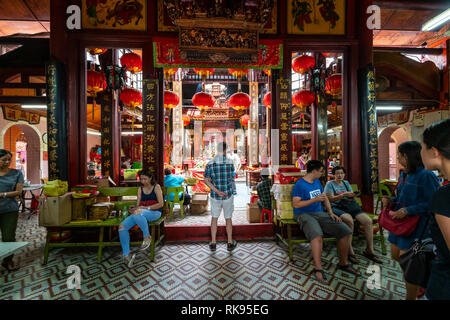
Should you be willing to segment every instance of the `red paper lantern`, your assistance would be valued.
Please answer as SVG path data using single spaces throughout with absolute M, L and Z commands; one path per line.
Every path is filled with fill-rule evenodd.
M 271 69 L 263 69 L 264 73 L 268 76 L 271 76 Z
M 209 76 L 214 73 L 215 68 L 193 68 L 194 72 L 197 72 L 195 73 L 203 78 Z
M 164 68 L 164 74 L 165 78 L 169 78 L 171 75 L 175 74 L 178 70 L 178 68 Z
M 315 95 L 307 90 L 300 90 L 293 94 L 292 99 L 292 104 L 293 104 L 302 108 L 306 107 L 312 104 L 315 100 Z
M 210 108 L 211 107 L 214 105 L 214 100 L 213 96 L 205 92 L 198 92 L 193 96 L 192 101 L 193 105 L 197 107 L 197 108 L 201 110 Z
M 87 92 L 91 95 L 95 97 L 97 93 L 102 91 L 106 89 L 107 85 L 105 75 L 101 72 L 97 72 L 93 70 L 88 70 L 87 73 Z
M 271 107 L 271 94 L 270 92 L 266 94 L 263 99 L 263 103 L 266 107 L 270 109 Z
M 342 90 L 342 78 L 341 74 L 334 74 L 327 78 L 326 83 L 325 91 L 329 94 L 333 95 L 337 95 L 341 94 Z
M 246 127 L 247 127 L 249 122 L 250 118 L 248 114 L 246 114 L 240 117 L 240 122 L 241 126 Z
M 88 52 L 92 55 L 99 55 L 104 53 L 109 49 L 103 48 L 87 48 Z
M 293 71 L 300 74 L 304 74 L 305 72 L 309 71 L 309 68 L 313 68 L 315 65 L 315 61 L 314 57 L 306 55 L 302 55 L 293 59 L 292 63 L 292 67 Z
M 139 91 L 135 89 L 131 88 L 125 88 L 120 94 L 120 100 L 128 107 L 133 109 L 138 106 L 142 105 L 142 93 Z
M 134 74 L 135 73 L 142 71 L 142 58 L 138 54 L 131 52 L 132 53 L 127 53 L 123 55 L 120 59 L 120 62 L 122 66 L 126 66 L 126 70 Z
M 234 76 L 240 78 L 245 75 L 249 72 L 249 69 L 228 69 L 229 73 Z
M 240 110 L 244 110 L 248 108 L 250 106 L 251 102 L 250 96 L 247 94 L 242 92 L 238 92 L 234 94 L 229 98 L 228 103 L 232 108 L 239 111 Z
M 171 109 L 179 105 L 180 100 L 177 94 L 173 93 L 175 92 L 165 90 L 164 93 L 164 108 L 169 109 Z

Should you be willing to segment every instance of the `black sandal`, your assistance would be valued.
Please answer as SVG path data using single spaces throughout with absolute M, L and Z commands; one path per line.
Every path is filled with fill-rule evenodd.
M 328 280 L 324 271 L 323 270 L 315 269 L 311 272 L 313 275 L 314 279 L 323 284 L 329 284 Z M 320 272 L 322 275 L 322 279 L 318 278 L 316 274 L 318 272 Z
M 9 271 L 15 271 L 19 269 L 20 267 L 17 265 L 12 264 L 14 263 L 7 263 L 3 262 L 2 265 L 3 267 Z
M 338 269 L 339 269 L 346 272 L 356 275 L 360 275 L 359 271 L 356 270 L 349 264 L 345 265 L 338 265 Z
M 365 249 L 362 254 L 367 258 L 372 261 L 376 263 L 381 264 L 383 263 L 381 259 L 379 259 L 376 255 L 368 253 Z
M 355 255 L 353 254 L 349 254 L 348 256 L 348 260 L 354 264 L 358 264 L 359 262 L 359 261 Z

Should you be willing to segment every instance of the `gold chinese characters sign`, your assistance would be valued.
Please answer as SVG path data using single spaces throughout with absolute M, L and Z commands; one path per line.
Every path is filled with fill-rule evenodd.
M 82 0 L 82 22 L 83 28 L 90 29 L 103 29 L 126 30 L 132 30 L 145 31 L 147 23 L 147 0 Z
M 277 79 L 277 89 L 276 91 L 279 95 L 278 100 L 280 108 L 279 126 L 279 145 L 280 165 L 287 165 L 290 163 L 291 153 L 291 146 L 292 142 L 291 135 L 292 122 L 291 101 L 291 84 L 289 79 L 279 78 L 281 79 Z
M 157 176 L 157 152 L 159 151 L 157 147 L 157 116 L 158 94 L 158 79 L 144 79 L 143 82 L 143 167 L 148 169 Z
M 17 121 L 22 120 L 27 122 L 30 124 L 39 124 L 40 122 L 40 116 L 41 115 L 30 112 L 22 110 L 20 110 L 6 106 L 2 106 L 3 114 L 4 119 L 12 121 Z
M 65 73 L 62 64 L 55 61 L 51 61 L 46 64 L 47 106 L 47 123 L 48 145 L 48 167 L 49 181 L 59 179 L 64 181 L 68 181 L 67 140 L 65 94 Z
M 373 65 L 369 65 L 368 67 L 359 70 L 359 97 L 361 108 L 361 135 L 362 139 L 361 144 L 362 153 L 361 157 L 362 167 L 363 192 L 368 194 L 373 193 L 378 193 L 378 182 L 379 178 L 378 171 L 378 150 L 377 127 L 377 120 L 375 98 L 376 100 L 375 81 L 375 73 Z
M 114 173 L 113 166 L 113 135 L 112 133 L 114 129 L 113 126 L 113 122 L 112 105 L 111 96 L 108 92 L 103 95 L 103 100 L 101 106 L 101 162 L 102 176 L 106 176 L 111 177 L 114 179 L 113 174 Z

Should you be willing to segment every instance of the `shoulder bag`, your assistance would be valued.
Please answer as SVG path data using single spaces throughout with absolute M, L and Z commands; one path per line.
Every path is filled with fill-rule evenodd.
M 391 215 L 394 211 L 390 209 L 393 208 L 392 204 L 385 207 L 381 212 L 379 216 L 379 224 L 385 229 L 397 236 L 401 236 L 406 237 L 410 236 L 414 231 L 421 216 L 407 216 L 402 219 L 393 219 Z
M 431 265 L 432 261 L 435 257 L 434 249 L 435 247 L 431 239 L 422 240 L 430 218 L 429 216 L 419 238 L 415 241 L 410 249 L 399 257 L 399 262 L 404 274 L 405 280 L 410 283 L 426 289 L 431 271 Z
M 361 208 L 354 198 L 349 199 L 344 197 L 344 198 L 339 201 L 338 203 L 332 204 L 332 207 L 335 207 L 347 213 L 351 214 L 356 213 L 354 214 L 361 212 Z M 343 183 L 345 187 L 348 192 L 353 192 L 348 189 L 348 187 L 344 180 Z M 337 194 L 336 190 L 332 182 L 331 185 L 333 189 L 334 194 Z

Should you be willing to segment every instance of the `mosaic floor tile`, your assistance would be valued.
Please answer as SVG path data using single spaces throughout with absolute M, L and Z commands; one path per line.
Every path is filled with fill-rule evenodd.
M 328 287 L 312 279 L 310 272 L 314 269 L 309 245 L 294 245 L 293 261 L 289 260 L 286 246 L 277 244 L 273 241 L 240 241 L 237 248 L 230 254 L 223 243 L 219 243 L 217 252 L 211 253 L 206 242 L 192 243 L 168 243 L 156 251 L 156 261 L 151 263 L 145 258 L 137 257 L 134 266 L 130 269 L 123 263 L 120 248 L 108 248 L 101 263 L 97 263 L 97 257 L 95 248 L 71 249 L 56 249 L 52 251 L 48 264 L 43 267 L 42 262 L 43 247 L 45 243 L 45 228 L 38 227 L 36 215 L 27 221 L 21 215 L 17 232 L 17 240 L 29 239 L 30 245 L 15 255 L 15 261 L 20 263 L 21 269 L 15 272 L 8 272 L 0 267 L 0 299 L 5 300 L 17 299 L 32 300 L 48 299 L 65 300 L 78 300 L 83 298 L 95 300 L 124 299 L 142 299 L 163 300 L 167 299 L 222 300 L 298 299 L 303 300 L 335 299 L 398 300 L 404 299 L 405 291 L 402 273 L 397 263 L 391 260 L 388 246 L 388 254 L 384 256 L 378 253 L 383 262 L 380 268 L 382 278 L 380 289 L 369 289 L 366 282 L 371 273 L 366 270 L 373 263 L 359 254 L 365 249 L 365 241 L 353 241 L 355 251 L 361 262 L 358 267 L 363 275 L 359 277 L 337 270 L 338 257 L 335 244 L 329 243 L 324 246 L 322 261 L 324 269 L 331 281 Z M 66 272 L 68 265 L 79 265 L 82 276 L 82 290 L 68 289 L 66 282 L 69 276 Z M 375 245 L 377 251 L 379 246 L 378 241 Z

